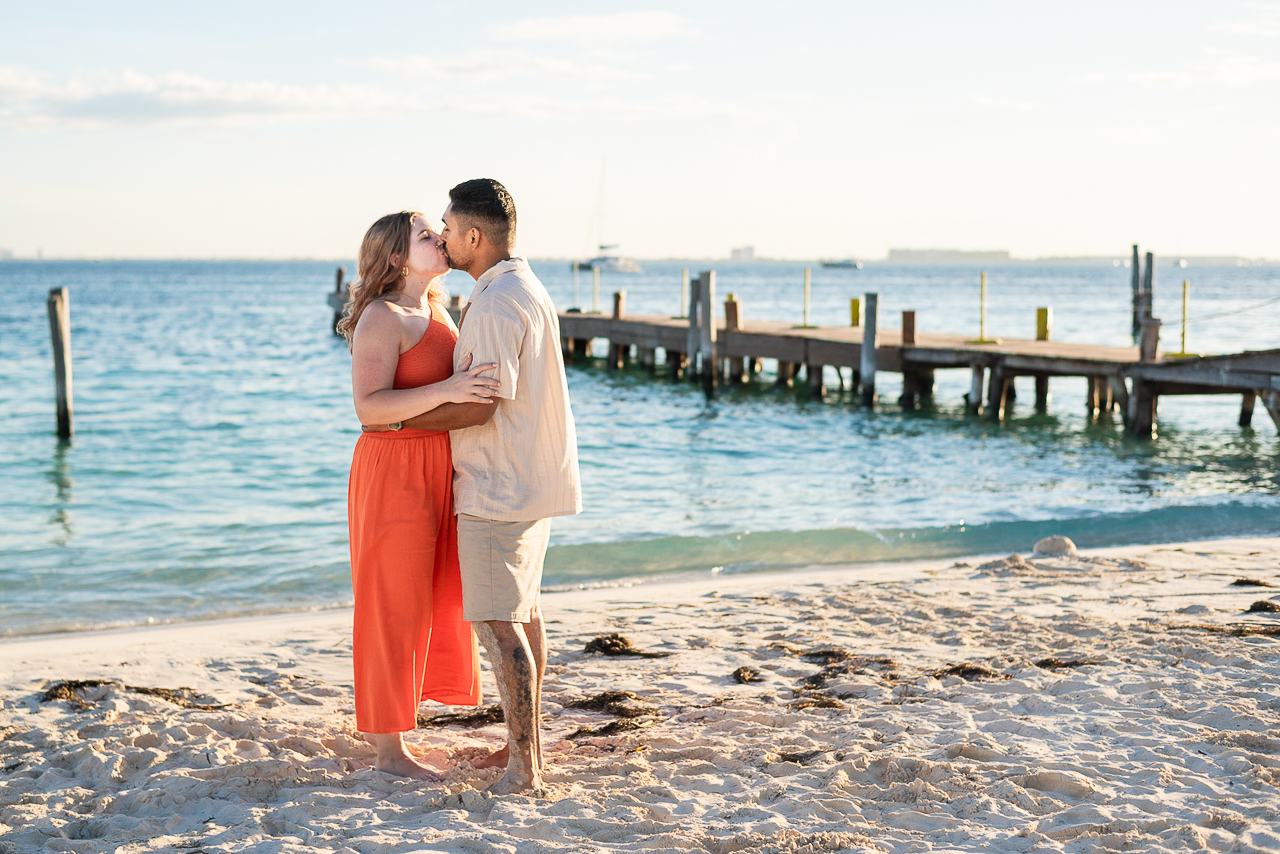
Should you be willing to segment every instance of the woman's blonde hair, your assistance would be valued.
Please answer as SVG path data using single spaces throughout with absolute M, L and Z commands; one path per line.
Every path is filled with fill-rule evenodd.
M 359 251 L 357 266 L 357 279 L 350 287 L 350 295 L 344 309 L 344 313 L 336 328 L 350 346 L 356 326 L 365 309 L 373 302 L 393 294 L 403 287 L 414 219 L 427 220 L 422 213 L 414 211 L 403 211 L 381 217 L 366 232 Z M 433 283 L 427 294 L 429 300 L 444 301 L 444 290 Z

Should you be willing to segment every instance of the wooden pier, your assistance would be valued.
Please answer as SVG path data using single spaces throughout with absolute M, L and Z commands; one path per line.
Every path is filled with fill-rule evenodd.
M 964 399 L 969 413 L 1003 421 L 1016 394 L 1018 377 L 1034 378 L 1036 410 L 1048 411 L 1051 377 L 1086 378 L 1085 412 L 1091 421 L 1117 410 L 1129 434 L 1146 439 L 1154 436 L 1159 398 L 1168 395 L 1240 395 L 1239 427 L 1248 427 L 1259 402 L 1280 430 L 1280 349 L 1209 356 L 1166 353 L 1159 349 L 1161 321 L 1152 316 L 1155 259 L 1150 252 L 1140 275 L 1138 247 L 1133 246 L 1133 321 L 1136 346 L 1120 347 L 1052 341 L 1052 308 L 1038 309 L 1036 339 L 986 339 L 984 302 L 979 338 L 919 330 L 914 311 L 904 311 L 899 329 L 881 327 L 877 293 L 851 300 L 851 325 L 819 327 L 749 319 L 733 295 L 718 303 L 714 270 L 688 281 L 688 313 L 681 317 L 627 314 L 625 290 L 614 293 L 612 314 L 573 309 L 558 313 L 565 361 L 589 357 L 593 339 L 608 341 L 608 367 L 619 369 L 634 359 L 641 367 L 700 382 L 710 395 L 719 386 L 748 382 L 761 371 L 761 359 L 777 360 L 776 383 L 790 387 L 802 376 L 811 396 L 825 396 L 825 367 L 835 367 L 841 389 L 848 368 L 852 390 L 867 407 L 876 405 L 876 373 L 902 374 L 901 404 L 909 408 L 934 395 L 936 370 L 967 370 L 971 386 Z M 348 296 L 341 267 L 328 300 L 337 324 Z M 455 296 L 449 308 L 456 321 L 461 313 L 461 299 Z
M 903 375 L 902 405 L 911 406 L 933 394 L 936 370 L 968 370 L 972 378 L 966 402 L 969 411 L 999 421 L 1005 417 L 1019 377 L 1034 377 L 1036 409 L 1046 411 L 1049 401 L 1049 382 L 1052 377 L 1082 377 L 1088 380 L 1085 407 L 1091 419 L 1117 409 L 1131 435 L 1150 438 L 1154 433 L 1159 398 L 1165 395 L 1232 394 L 1241 395 L 1240 426 L 1249 425 L 1256 402 L 1260 402 L 1280 429 L 1280 349 L 1205 357 L 1170 358 L 1158 348 L 1160 320 L 1142 317 L 1139 346 L 1119 347 L 1051 341 L 1051 309 L 1041 309 L 1038 339 L 977 340 L 954 334 L 926 332 L 915 327 L 915 312 L 903 312 L 903 323 L 896 329 L 879 326 L 876 294 L 867 294 L 861 302 L 857 326 L 811 327 L 746 319 L 741 305 L 731 297 L 723 303 L 723 317 L 715 317 L 715 273 L 705 273 L 693 281 L 688 317 L 627 315 L 625 290 L 615 294 L 612 315 L 569 310 L 559 314 L 566 360 L 588 356 L 592 339 L 607 340 L 609 368 L 620 368 L 633 358 L 643 367 L 702 382 L 709 393 L 721 385 L 744 382 L 760 371 L 760 359 L 777 360 L 776 382 L 791 386 L 803 374 L 812 396 L 825 395 L 824 368 L 835 367 L 843 387 L 845 368 L 850 369 L 852 388 L 866 405 L 875 405 L 875 374 L 883 371 Z

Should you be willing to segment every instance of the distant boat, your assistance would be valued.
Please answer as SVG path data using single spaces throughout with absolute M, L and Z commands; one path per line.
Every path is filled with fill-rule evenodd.
M 852 259 L 842 259 L 838 260 L 820 260 L 821 266 L 825 268 L 844 269 L 862 269 L 863 262 Z
M 614 254 L 603 254 L 586 261 L 577 261 L 577 269 L 582 270 L 589 270 L 598 269 L 604 272 L 627 273 L 639 273 L 643 272 L 642 268 L 635 260 Z M 607 250 L 615 249 L 616 245 L 602 245 L 598 246 L 602 253 L 607 253 Z

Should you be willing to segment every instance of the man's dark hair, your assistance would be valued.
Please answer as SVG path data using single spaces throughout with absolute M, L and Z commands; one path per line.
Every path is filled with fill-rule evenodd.
M 459 184 L 450 190 L 449 195 L 453 213 L 460 218 L 465 219 L 485 233 L 490 242 L 500 246 L 508 247 L 514 243 L 517 219 L 515 206 L 510 194 L 502 184 L 492 179 L 472 179 Z

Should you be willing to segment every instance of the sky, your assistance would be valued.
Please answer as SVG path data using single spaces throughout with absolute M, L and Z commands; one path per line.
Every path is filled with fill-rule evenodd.
M 416 208 L 438 220 L 451 186 L 472 177 L 496 177 L 511 190 L 519 212 L 519 251 L 533 257 L 589 257 L 599 237 L 635 257 L 721 258 L 740 245 L 775 258 L 882 258 L 889 248 L 1008 249 L 1016 256 L 1125 255 L 1133 242 L 1163 254 L 1280 258 L 1280 2 L 836 2 L 448 2 L 82 2 L 47 4 L 0 0 L 0 247 L 17 257 L 134 258 L 351 258 L 367 226 L 385 212 Z

